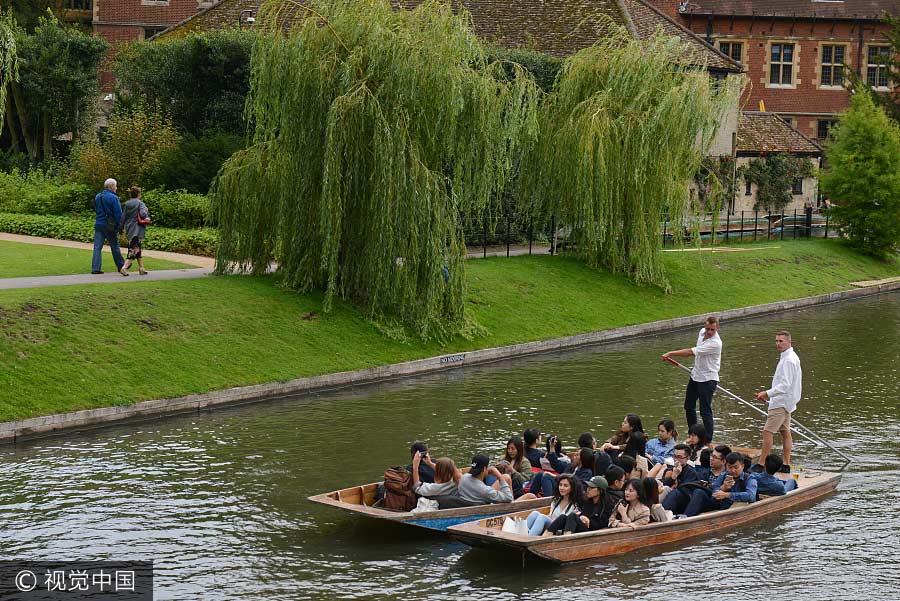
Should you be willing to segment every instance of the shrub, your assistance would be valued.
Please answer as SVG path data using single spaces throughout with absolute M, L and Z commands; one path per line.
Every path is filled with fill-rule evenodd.
M 178 145 L 180 137 L 169 118 L 164 116 L 159 109 L 138 106 L 111 116 L 106 134 L 102 141 L 93 140 L 80 144 L 73 148 L 70 166 L 72 179 L 100 190 L 105 179 L 112 177 L 118 181 L 120 194 L 124 194 L 131 185 L 141 186 L 156 169 L 162 154 Z
M 222 165 L 232 154 L 245 146 L 245 136 L 212 130 L 205 130 L 199 138 L 189 134 L 183 138 L 178 146 L 162 152 L 155 171 L 148 176 L 147 187 L 175 190 L 183 189 L 189 192 L 204 194 L 208 192 L 212 181 L 218 173 Z
M 12 213 L 27 213 L 47 215 L 77 214 L 93 210 L 93 193 L 89 187 L 79 183 L 61 183 L 39 169 L 24 173 L 14 169 L 11 173 L 0 173 L 0 211 Z
M 36 215 L 0 213 L 0 231 L 11 233 L 92 243 L 94 234 L 94 219 L 47 215 Z M 148 230 L 143 247 L 149 250 L 157 250 L 207 256 L 215 256 L 219 238 L 217 230 L 211 228 L 188 230 L 177 230 L 151 226 Z M 120 244 L 125 245 L 125 240 L 120 235 Z
M 189 193 L 183 190 L 170 191 L 162 190 L 150 190 L 141 195 L 151 214 L 154 225 L 163 227 L 178 228 L 196 228 L 206 225 L 209 205 L 206 195 Z

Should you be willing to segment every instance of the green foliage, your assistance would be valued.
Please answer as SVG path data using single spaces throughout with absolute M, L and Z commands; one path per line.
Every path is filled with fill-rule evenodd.
M 900 247 L 900 126 L 889 120 L 884 111 L 875 105 L 869 92 L 860 90 L 853 95 L 850 108 L 841 118 L 833 132 L 834 140 L 826 149 L 828 167 L 821 177 L 822 188 L 833 203 L 831 211 L 835 219 L 843 224 L 850 243 L 868 254 L 883 256 Z
M 65 0 L 0 0 L 0 9 L 7 10 L 15 19 L 19 25 L 29 32 L 38 26 L 40 19 L 47 16 L 48 10 L 56 16 L 62 16 L 65 6 Z
M 456 15 L 444 4 L 429 1 L 410 11 L 393 11 L 389 2 L 336 1 L 293 5 L 311 17 L 296 23 L 287 37 L 277 33 L 259 41 L 253 50 L 251 92 L 247 110 L 255 129 L 252 148 L 236 153 L 225 165 L 212 193 L 222 234 L 218 258 L 220 272 L 236 266 L 261 273 L 276 259 L 287 287 L 324 291 L 326 311 L 335 296 L 355 300 L 370 317 L 397 316 L 424 337 L 446 335 L 463 327 L 464 247 L 458 216 L 477 216 L 498 205 L 523 134 L 534 132 L 538 89 L 522 69 L 511 82 L 499 64 L 487 64 L 479 39 L 469 30 L 466 11 Z
M 743 181 L 748 167 L 744 165 L 737 166 L 734 158 L 728 155 L 716 157 L 704 157 L 701 162 L 700 169 L 695 176 L 694 180 L 698 193 L 698 199 L 704 212 L 718 214 L 735 195 L 739 182 Z
M 0 212 L 57 215 L 93 211 L 93 195 L 87 186 L 75 183 L 63 183 L 41 170 L 33 170 L 25 173 L 15 170 L 8 173 L 0 172 Z
M 745 176 L 757 186 L 756 202 L 753 210 L 763 210 L 772 213 L 781 212 L 792 199 L 791 189 L 796 178 L 804 178 L 814 176 L 815 170 L 808 158 L 797 156 L 787 153 L 773 153 L 764 157 L 751 160 Z
M 134 185 L 141 187 L 143 182 L 147 181 L 151 173 L 155 173 L 164 153 L 177 147 L 180 137 L 169 118 L 160 109 L 141 105 L 126 111 L 114 113 L 110 118 L 106 134 L 102 141 L 95 138 L 73 148 L 70 166 L 70 174 L 73 179 L 99 190 L 107 178 L 112 177 L 118 181 L 120 196 L 125 197 L 128 188 Z
M 162 190 L 151 190 L 143 193 L 142 198 L 151 214 L 155 226 L 175 228 L 196 228 L 206 226 L 209 209 L 209 201 L 206 195 L 189 193 L 183 190 L 170 191 Z
M 628 274 L 638 282 L 667 285 L 658 251 L 665 214 L 683 216 L 688 211 L 686 190 L 712 140 L 723 113 L 736 96 L 734 86 L 715 86 L 706 71 L 678 65 L 685 49 L 677 39 L 658 36 L 641 42 L 621 30 L 569 58 L 542 111 L 540 140 L 531 151 L 522 172 L 522 197 L 535 211 L 554 212 L 570 229 L 574 252 L 592 266 Z
M 18 52 L 22 63 L 19 74 L 19 83 L 11 85 L 15 118 L 11 124 L 15 129 L 16 140 L 21 139 L 31 158 L 50 158 L 52 154 L 52 139 L 60 133 L 72 132 L 76 135 L 84 125 L 93 121 L 95 103 L 98 92 L 98 70 L 100 61 L 108 46 L 103 39 L 63 25 L 52 14 L 41 18 L 32 34 L 20 30 L 17 35 Z
M 5 213 L 0 213 L 0 232 L 69 240 L 92 243 L 94 234 L 94 218 L 79 218 L 50 215 L 36 215 Z M 146 237 L 143 244 L 144 249 L 165 251 L 207 256 L 215 256 L 218 240 L 218 231 L 212 228 L 185 230 L 171 229 L 152 226 L 147 229 Z M 120 235 L 120 244 L 126 245 L 124 237 Z
M 525 69 L 544 92 L 552 91 L 556 78 L 564 65 L 562 59 L 527 48 L 511 49 L 493 47 L 486 50 L 487 62 L 501 61 L 508 77 L 515 77 L 517 70 L 512 63 L 516 63 Z
M 12 11 L 0 10 L 0 109 L 6 106 L 6 100 L 9 86 L 18 81 L 19 77 L 19 68 L 18 47 L 16 37 L 17 26 Z M 0 126 L 3 125 L 6 114 L 6 110 L 0 110 Z
M 205 129 L 213 128 L 236 134 L 244 133 L 246 129 L 243 112 L 249 86 L 250 52 L 258 34 L 247 31 L 226 30 L 190 34 L 185 37 L 132 44 L 117 54 L 113 69 L 121 88 L 120 95 L 131 95 L 167 107 L 175 125 L 182 131 L 198 135 Z
M 198 138 L 188 133 L 177 146 L 162 152 L 154 171 L 148 175 L 147 187 L 162 188 L 172 190 L 183 189 L 191 192 L 205 194 L 224 163 L 231 155 L 245 147 L 245 136 L 213 130 L 206 130 Z

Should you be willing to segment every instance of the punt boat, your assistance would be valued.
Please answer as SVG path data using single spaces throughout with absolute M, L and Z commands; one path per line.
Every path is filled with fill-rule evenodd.
M 484 519 L 523 510 L 530 511 L 537 508 L 548 507 L 552 499 L 544 498 L 507 503 L 501 503 L 473 506 L 466 506 L 420 512 L 404 512 L 389 510 L 375 506 L 375 497 L 378 483 L 371 483 L 316 495 L 308 497 L 310 501 L 371 518 L 380 519 L 444 532 L 448 527 L 475 520 Z
M 806 470 L 799 473 L 798 488 L 785 495 L 765 498 L 751 504 L 736 504 L 729 509 L 705 513 L 689 518 L 678 519 L 663 523 L 654 523 L 634 528 L 609 529 L 568 535 L 536 537 L 502 531 L 504 521 L 509 517 L 525 518 L 531 511 L 517 511 L 504 516 L 487 517 L 449 527 L 447 531 L 451 536 L 471 546 L 484 547 L 528 553 L 557 564 L 624 554 L 639 549 L 668 544 L 696 537 L 707 537 L 711 534 L 726 531 L 771 516 L 777 516 L 794 507 L 815 502 L 834 492 L 841 478 L 841 473 Z M 549 506 L 539 510 L 547 514 Z

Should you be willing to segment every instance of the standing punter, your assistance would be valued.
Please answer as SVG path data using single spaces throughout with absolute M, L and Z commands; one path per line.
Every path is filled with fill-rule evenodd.
M 714 423 L 712 408 L 712 398 L 718 384 L 722 347 L 722 342 L 718 334 L 719 323 L 717 316 L 710 316 L 706 318 L 705 327 L 700 330 L 697 342 L 695 347 L 671 351 L 662 355 L 663 360 L 667 360 L 674 356 L 694 356 L 695 360 L 686 390 L 684 407 L 688 428 L 697 423 L 697 400 L 700 400 L 700 413 L 709 441 L 713 439 Z
M 760 457 L 761 462 L 769 455 L 773 444 L 774 432 L 781 432 L 784 448 L 782 473 L 790 473 L 792 438 L 790 429 L 792 413 L 801 397 L 802 387 L 802 371 L 799 358 L 792 347 L 791 334 L 786 331 L 778 331 L 775 336 L 776 347 L 781 355 L 773 377 L 771 389 L 754 394 L 757 400 L 768 401 L 768 416 L 762 432 L 762 445 Z

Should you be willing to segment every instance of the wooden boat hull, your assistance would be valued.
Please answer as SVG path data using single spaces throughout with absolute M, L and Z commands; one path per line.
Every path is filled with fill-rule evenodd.
M 770 516 L 779 515 L 790 508 L 817 501 L 835 490 L 841 478 L 841 474 L 820 472 L 816 474 L 801 475 L 799 488 L 786 495 L 764 499 L 751 504 L 738 506 L 727 510 L 705 513 L 698 516 L 662 523 L 655 523 L 633 529 L 605 529 L 600 531 L 549 537 L 536 537 L 502 532 L 502 525 L 507 516 L 493 517 L 450 527 L 448 531 L 452 537 L 472 546 L 490 547 L 523 551 L 553 562 L 562 563 L 619 555 L 639 549 L 676 542 L 697 537 L 707 537 L 714 532 L 725 531 Z M 528 512 L 515 512 L 514 517 L 526 517 Z
M 548 506 L 551 499 L 545 498 L 509 503 L 503 503 L 455 508 L 423 512 L 400 512 L 373 507 L 377 482 L 330 492 L 308 497 L 310 501 L 366 517 L 400 523 L 438 531 L 444 531 L 453 526 L 476 520 L 485 519 L 523 510 L 531 510 Z

